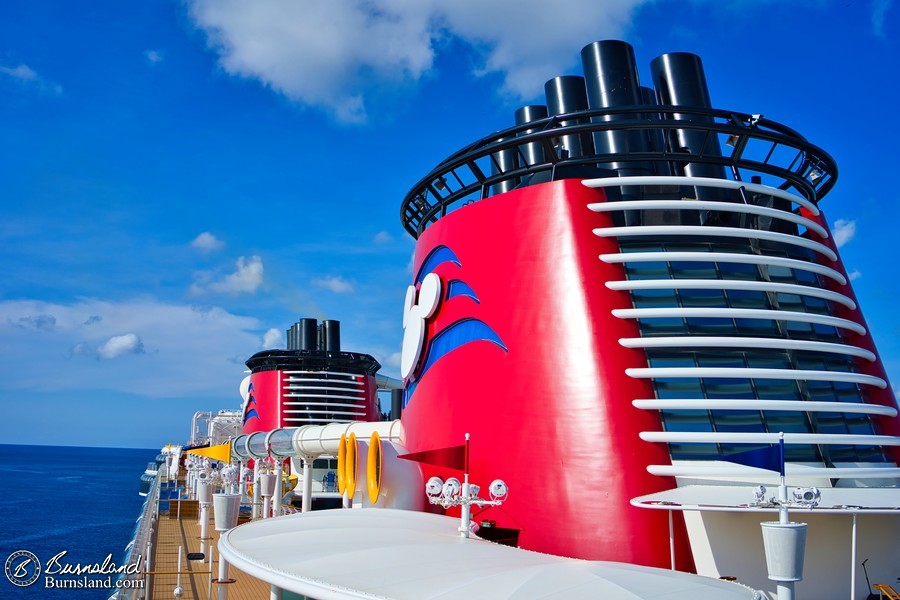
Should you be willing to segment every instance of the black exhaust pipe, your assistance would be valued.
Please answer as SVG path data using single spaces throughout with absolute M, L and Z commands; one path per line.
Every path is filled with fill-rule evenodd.
M 551 116 L 562 115 L 587 110 L 588 106 L 584 78 L 579 76 L 559 76 L 545 82 L 545 93 L 548 111 Z M 569 134 L 560 136 L 558 151 L 560 159 L 589 156 L 594 154 L 593 142 L 589 134 Z M 560 127 L 576 125 L 583 121 L 577 119 L 560 121 Z
M 642 105 L 643 99 L 632 45 L 615 39 L 595 42 L 584 47 L 581 52 L 589 109 L 617 108 Z M 608 154 L 626 156 L 630 153 L 642 153 L 648 150 L 647 131 L 637 128 L 593 133 L 593 142 L 597 155 Z M 619 160 L 607 164 L 622 176 L 652 175 L 652 166 L 644 161 Z M 594 123 L 637 119 L 643 116 L 638 114 L 624 115 L 618 114 L 591 117 Z
M 701 59 L 695 54 L 680 52 L 660 55 L 650 63 L 658 100 L 661 105 L 667 105 L 702 108 L 712 107 Z M 706 130 L 676 129 L 671 134 L 669 142 L 676 152 L 711 157 L 721 157 L 721 151 L 718 138 L 714 136 L 708 136 Z M 724 169 L 721 165 L 687 162 L 676 165 L 681 175 L 725 179 Z M 678 121 L 695 121 L 705 123 L 713 122 L 713 118 L 697 115 L 674 113 L 669 118 Z
M 520 108 L 515 111 L 515 125 L 522 125 L 545 119 L 549 116 L 547 106 L 541 105 L 528 105 Z M 520 156 L 524 161 L 526 166 L 533 166 L 544 162 L 544 153 L 541 143 L 537 142 L 532 142 L 519 147 Z M 535 132 L 538 129 L 527 129 L 522 133 L 526 134 Z
M 491 174 L 496 175 L 509 172 L 518 168 L 518 150 L 515 146 L 497 152 L 492 155 L 491 168 Z M 517 186 L 519 182 L 517 178 L 508 178 L 491 187 L 491 194 L 495 195 L 507 192 L 511 190 Z M 501 138 L 496 141 L 505 141 L 511 138 Z
M 340 352 L 340 322 L 336 320 L 323 320 L 322 325 L 324 346 L 319 349 L 331 352 Z
M 700 108 L 712 108 L 705 75 L 700 57 L 690 53 L 679 52 L 660 55 L 650 63 L 659 104 Z M 691 161 L 690 156 L 721 157 L 721 149 L 718 138 L 705 130 L 675 129 L 670 131 L 668 142 L 675 154 L 686 154 L 685 159 L 674 161 L 673 168 L 675 174 L 691 177 L 702 177 L 726 179 L 723 165 Z M 698 200 L 720 201 L 730 196 L 719 189 L 697 187 L 694 194 Z M 704 210 L 699 213 L 700 224 L 718 224 L 723 218 L 730 221 L 733 215 L 727 213 L 709 212 Z M 703 123 L 715 122 L 713 118 L 689 113 L 672 113 L 668 118 L 677 121 L 691 121 Z
M 318 324 L 316 319 L 304 318 L 299 321 L 299 326 L 296 336 L 297 350 L 318 350 L 317 340 L 318 334 L 317 330 Z

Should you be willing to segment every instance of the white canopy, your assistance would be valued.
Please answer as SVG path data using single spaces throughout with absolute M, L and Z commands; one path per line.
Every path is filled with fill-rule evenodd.
M 430 600 L 456 598 L 528 599 L 549 598 L 624 600 L 642 599 L 747 600 L 763 597 L 741 585 L 685 573 L 619 563 L 579 560 L 520 550 L 473 538 L 460 538 L 457 519 L 419 512 L 384 509 L 333 509 L 249 522 L 221 535 L 218 551 L 227 561 L 248 574 L 280 588 L 322 600 L 365 599 Z

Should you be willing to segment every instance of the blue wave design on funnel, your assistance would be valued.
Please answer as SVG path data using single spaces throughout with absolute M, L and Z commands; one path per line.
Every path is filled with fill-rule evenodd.
M 452 250 L 446 246 L 439 245 L 431 250 L 419 269 L 414 281 L 416 283 L 421 283 L 425 276 L 434 271 L 437 266 L 446 262 L 450 262 L 460 267 L 462 266 L 461 262 Z
M 475 292 L 468 284 L 463 281 L 454 279 L 448 282 L 445 300 L 449 300 L 455 297 L 468 297 L 480 305 L 480 301 Z
M 433 337 L 426 353 L 425 360 L 416 382 L 408 384 L 404 391 L 403 408 L 408 404 L 418 385 L 424 377 L 428 370 L 448 354 L 472 342 L 486 341 L 495 344 L 505 352 L 509 351 L 499 336 L 493 329 L 481 320 L 469 318 L 458 321 L 452 324 L 438 333 Z
M 243 424 L 245 424 L 252 418 L 260 419 L 258 413 L 255 409 L 251 408 L 251 405 L 257 405 L 256 400 L 252 393 L 253 389 L 253 384 L 251 383 L 248 389 L 249 394 L 247 404 L 245 408 L 245 413 L 243 419 Z

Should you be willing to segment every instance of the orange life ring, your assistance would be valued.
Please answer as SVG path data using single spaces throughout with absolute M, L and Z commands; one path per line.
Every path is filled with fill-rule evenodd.
M 382 449 L 379 435 L 377 431 L 372 433 L 370 438 L 367 459 L 367 480 L 368 496 L 370 501 L 373 505 L 377 503 L 379 497 L 382 475 Z

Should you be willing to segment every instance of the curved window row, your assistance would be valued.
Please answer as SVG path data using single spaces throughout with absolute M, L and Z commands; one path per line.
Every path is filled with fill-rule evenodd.
M 328 408 L 337 407 L 356 408 L 360 408 L 359 403 L 346 403 L 332 402 L 328 401 Z M 304 409 L 308 409 L 311 407 L 305 404 Z M 289 410 L 286 410 L 282 412 L 293 412 Z M 297 404 L 296 402 L 292 404 Z
M 729 443 L 744 444 L 768 444 L 779 443 L 779 433 L 731 432 L 727 433 L 719 432 L 641 432 L 640 437 L 645 441 L 669 443 L 670 442 L 705 443 L 714 442 L 718 440 Z M 784 441 L 786 445 L 803 444 L 838 445 L 850 443 L 861 445 L 877 445 L 900 446 L 900 437 L 893 436 L 861 435 L 804 434 L 800 433 L 784 433 Z
M 766 294 L 780 294 L 778 305 L 784 304 L 806 308 L 805 300 L 801 300 L 798 296 L 809 297 L 841 304 L 852 310 L 857 308 L 855 302 L 847 296 L 828 290 L 794 284 L 765 281 L 742 281 L 710 279 L 630 279 L 623 281 L 610 281 L 605 284 L 610 289 L 622 291 L 673 290 L 688 291 L 687 296 L 700 289 L 700 298 L 706 297 L 721 301 L 720 306 L 730 306 L 724 302 L 725 298 L 724 291 L 758 292 L 754 294 L 734 294 L 737 299 L 746 298 L 752 301 L 756 298 L 767 298 Z M 808 306 L 828 311 L 828 305 L 824 302 L 810 302 Z M 761 308 L 764 304 L 770 307 L 772 303 L 766 302 L 756 302 Z M 830 311 L 822 314 L 831 314 Z
M 898 412 L 894 407 L 853 403 L 835 401 L 831 402 L 822 402 L 787 400 L 780 399 L 776 400 L 716 399 L 671 399 L 667 400 L 649 399 L 632 401 L 632 405 L 643 410 L 672 410 L 676 409 L 697 410 L 753 410 L 776 411 L 797 411 L 857 413 L 892 417 L 897 416 Z
M 360 400 L 365 398 L 361 395 L 352 396 L 332 393 L 319 393 L 307 394 L 294 392 L 296 393 L 289 393 L 283 394 L 284 397 L 289 398 L 305 398 L 320 399 L 324 401 L 329 401 L 334 399 L 355 400 Z
M 361 417 L 365 417 L 365 411 L 359 411 L 333 410 L 330 405 L 326 408 L 321 406 L 317 407 L 310 407 L 304 410 L 285 410 L 284 413 L 289 414 L 299 414 L 311 417 L 319 415 L 317 418 L 324 419 L 332 419 L 336 415 L 352 416 Z
M 612 314 L 618 318 L 629 319 L 684 318 L 731 320 L 732 319 L 748 319 L 767 320 L 816 324 L 848 330 L 863 335 L 867 333 L 865 328 L 857 323 L 846 319 L 819 314 L 797 311 L 737 308 L 705 307 L 666 307 L 657 308 L 613 309 Z
M 640 264 L 654 258 L 664 264 L 671 261 L 677 262 L 664 270 L 677 279 L 692 278 L 714 278 L 780 282 L 826 288 L 830 279 L 842 285 L 846 283 L 846 279 L 841 273 L 819 263 L 816 253 L 806 248 L 766 240 L 714 238 L 701 236 L 690 238 L 670 236 L 652 239 L 624 237 L 619 239 L 620 254 L 600 256 L 606 261 L 625 262 L 630 269 L 641 270 Z M 677 264 L 682 262 L 703 264 L 693 268 L 689 265 Z M 619 257 L 623 254 L 632 255 L 625 258 L 604 258 Z
M 896 479 L 900 478 L 900 468 L 880 467 L 873 468 L 849 467 L 812 467 L 805 465 L 787 465 L 786 469 L 788 476 L 805 477 L 819 479 L 837 479 L 841 478 L 862 479 L 882 479 L 889 478 Z M 671 477 L 699 477 L 703 478 L 718 477 L 745 477 L 756 474 L 752 468 L 734 463 L 719 463 L 711 465 L 700 464 L 654 465 L 649 465 L 646 470 L 653 475 Z
M 692 250 L 684 251 L 676 250 L 666 251 L 660 250 L 661 244 L 640 244 L 640 248 L 650 246 L 651 250 L 637 250 L 634 245 L 622 249 L 631 251 L 614 254 L 600 254 L 600 259 L 608 263 L 628 263 L 632 273 L 641 273 L 641 263 L 671 263 L 669 269 L 692 271 L 678 263 L 712 263 L 712 266 L 704 266 L 705 271 L 721 279 L 731 279 L 761 281 L 768 280 L 768 271 L 773 268 L 775 279 L 803 285 L 818 286 L 826 284 L 815 275 L 821 275 L 831 279 L 842 285 L 847 283 L 846 279 L 839 271 L 814 263 L 785 257 L 745 254 L 729 251 L 703 250 Z M 761 276 L 761 269 L 766 272 L 766 279 Z M 797 277 L 792 271 L 805 274 Z M 692 244 L 688 247 L 698 247 Z
M 345 422 L 366 418 L 366 392 L 362 378 L 356 374 L 339 372 L 297 371 L 286 371 L 283 385 L 282 400 L 283 421 L 286 425 L 293 426 L 312 423 Z
M 787 203 L 788 208 L 793 203 L 808 209 L 813 215 L 819 215 L 819 209 L 814 203 L 805 198 L 780 189 L 760 184 L 712 178 L 677 176 L 626 176 L 622 177 L 583 180 L 581 184 L 591 188 L 602 188 L 638 185 L 647 186 L 693 186 L 726 190 L 737 192 L 749 193 L 759 198 L 777 198 Z
M 603 213 L 626 211 L 692 210 L 698 213 L 698 221 L 709 223 L 709 215 L 714 212 L 734 213 L 744 216 L 743 222 L 739 221 L 733 225 L 739 228 L 745 228 L 756 229 L 760 219 L 776 220 L 785 221 L 791 225 L 781 229 L 790 229 L 794 226 L 800 226 L 815 233 L 824 239 L 829 237 L 827 230 L 818 224 L 806 218 L 793 213 L 773 208 L 733 202 L 723 202 L 699 200 L 638 200 L 636 201 L 621 201 L 589 204 L 588 208 L 594 212 Z M 700 219 L 699 215 L 706 212 L 706 219 Z M 754 218 L 747 219 L 747 215 Z
M 755 378 L 760 379 L 820 381 L 853 383 L 863 385 L 869 385 L 884 389 L 887 384 L 883 379 L 873 376 L 855 373 L 843 373 L 831 371 L 753 368 L 719 367 L 661 367 L 657 368 L 628 368 L 625 373 L 634 378 L 708 378 L 741 379 Z
M 720 237 L 770 241 L 792 246 L 809 249 L 822 255 L 833 261 L 837 260 L 837 256 L 830 248 L 825 245 L 806 238 L 784 233 L 744 228 L 712 226 L 674 225 L 642 225 L 638 226 L 595 228 L 592 233 L 600 237 L 632 237 L 687 236 Z
M 876 359 L 875 354 L 863 348 L 843 344 L 779 338 L 723 337 L 686 336 L 675 337 L 654 337 L 622 338 L 618 341 L 623 347 L 632 348 L 694 349 L 698 348 L 749 349 L 802 350 L 858 357 L 873 363 Z

